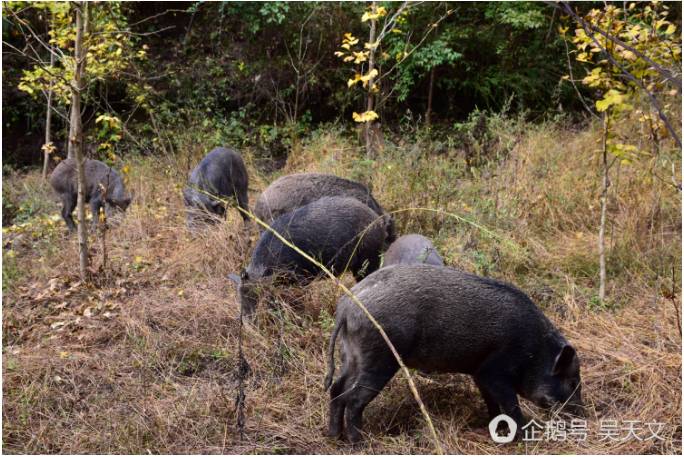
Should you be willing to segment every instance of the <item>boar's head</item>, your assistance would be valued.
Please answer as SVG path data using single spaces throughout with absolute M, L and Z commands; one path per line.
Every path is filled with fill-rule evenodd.
M 559 406 L 572 414 L 581 415 L 583 411 L 583 404 L 581 394 L 580 366 L 577 354 L 573 347 L 565 342 L 555 353 L 550 353 L 548 357 L 540 357 L 539 363 L 534 371 L 524 384 L 522 394 L 539 406 L 546 408 Z

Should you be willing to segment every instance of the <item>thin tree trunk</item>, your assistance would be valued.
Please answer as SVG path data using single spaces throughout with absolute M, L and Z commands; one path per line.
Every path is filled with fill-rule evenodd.
M 599 239 L 599 299 L 602 303 L 605 299 L 606 275 L 605 244 L 605 232 L 608 192 L 608 189 L 610 185 L 608 164 L 607 155 L 607 141 L 609 126 L 609 120 L 608 113 L 605 111 L 604 116 L 602 146 L 602 161 L 603 171 L 600 218 Z
M 81 280 L 87 280 L 88 260 L 88 249 L 87 230 L 85 212 L 85 158 L 83 152 L 83 130 L 81 116 L 81 98 L 84 87 L 83 77 L 85 66 L 85 60 L 86 52 L 83 45 L 84 33 L 87 26 L 88 8 L 87 2 L 79 2 L 75 8 L 76 14 L 76 32 L 74 60 L 75 60 L 74 79 L 71 83 L 71 104 L 69 146 L 69 152 L 75 159 L 77 171 L 77 205 L 78 227 L 79 257 L 79 269 Z
M 51 149 L 51 129 L 52 107 L 53 87 L 53 83 L 51 82 L 48 90 L 47 99 L 45 134 L 44 157 L 42 175 L 43 179 L 47 179 L 47 174 Z M 54 67 L 54 53 L 50 51 L 50 67 Z
M 375 59 L 376 45 L 375 47 L 377 19 L 372 19 L 371 23 L 369 41 L 371 48 L 369 49 L 368 66 L 369 75 L 374 70 L 375 64 Z M 373 159 L 375 155 L 373 136 L 373 127 L 374 121 L 366 122 L 365 131 L 365 140 L 366 154 L 368 159 Z M 371 77 L 368 82 L 368 93 L 366 111 L 372 111 L 374 107 L 374 99 L 373 90 L 374 78 Z M 372 10 L 375 14 L 377 10 L 377 2 L 373 1 L 372 4 Z
M 73 121 L 74 117 L 73 108 L 73 101 L 69 109 L 70 116 L 69 125 L 69 135 L 67 147 L 67 159 L 74 159 L 75 155 L 76 142 L 71 140 L 73 129 Z M 74 95 L 74 90 L 75 89 L 71 88 L 72 96 L 72 102 Z M 78 115 L 80 117 L 80 111 Z
M 432 67 L 430 74 L 429 86 L 428 99 L 426 113 L 425 118 L 426 116 L 426 125 L 430 128 L 431 122 L 431 117 L 433 97 L 433 93 L 436 67 Z

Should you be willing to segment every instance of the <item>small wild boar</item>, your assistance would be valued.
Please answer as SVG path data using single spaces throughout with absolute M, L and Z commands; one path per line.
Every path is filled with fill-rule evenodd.
M 93 219 L 93 230 L 97 227 L 98 217 L 100 210 L 103 206 L 108 214 L 113 209 L 119 209 L 125 211 L 131 202 L 131 196 L 126 190 L 122 179 L 119 173 L 102 162 L 97 160 L 87 159 L 84 164 L 86 185 L 85 192 L 85 200 L 90 203 Z M 71 215 L 77 204 L 77 172 L 75 159 L 66 159 L 57 165 L 50 177 L 50 184 L 59 196 L 63 204 L 62 215 L 70 232 L 77 228 Z
M 400 237 L 392 243 L 384 255 L 383 267 L 396 264 L 427 264 L 443 266 L 444 263 L 431 241 L 427 238 L 418 234 L 409 234 Z
M 297 247 L 324 265 L 335 274 L 340 274 L 348 269 L 359 280 L 379 267 L 381 250 L 386 236 L 385 228 L 374 212 L 364 204 L 353 198 L 331 197 L 324 197 L 281 216 L 272 223 L 272 228 Z M 287 283 L 296 282 L 305 285 L 321 272 L 320 268 L 285 244 L 269 231 L 264 231 L 261 236 L 253 252 L 250 263 L 239 279 L 235 274 L 229 277 L 237 283 L 241 306 L 245 314 L 252 314 L 255 308 L 257 299 L 256 292 L 264 278 L 270 277 L 283 280 Z
M 323 197 L 351 197 L 365 204 L 379 216 L 383 216 L 388 236 L 387 243 L 391 243 L 396 238 L 394 221 L 391 215 L 386 213 L 374 198 L 368 188 L 360 183 L 329 174 L 313 173 L 298 173 L 281 177 L 275 181 L 264 190 L 257 200 L 254 212 L 258 218 L 269 224 L 280 216 Z
M 184 200 L 187 211 L 187 220 L 188 226 L 192 227 L 199 222 L 210 222 L 214 220 L 208 215 L 213 214 L 223 217 L 226 211 L 225 204 L 209 195 L 212 195 L 225 200 L 234 199 L 239 207 L 248 211 L 248 175 L 247 170 L 240 154 L 231 149 L 219 147 L 209 152 L 193 170 L 190 175 L 188 185 L 183 192 Z M 249 217 L 244 213 L 240 212 L 245 222 L 249 221 Z
M 575 350 L 529 298 L 522 292 L 511 285 L 446 267 L 416 264 L 412 265 L 395 265 L 380 269 L 352 288 L 353 293 L 382 326 L 406 365 L 424 372 L 461 373 L 472 375 L 486 403 L 491 419 L 503 412 L 517 421 L 519 432 L 524 423 L 517 396 L 522 396 L 543 407 L 565 403 L 572 412 L 581 412 L 580 365 Z M 363 411 L 398 370 L 398 363 L 378 331 L 358 307 L 345 295 L 337 303 L 336 324 L 330 339 L 328 372 L 325 382 L 325 389 L 330 387 L 334 370 L 334 353 L 336 338 L 340 337 L 343 365 L 341 374 L 330 389 L 329 435 L 336 437 L 341 434 L 346 410 L 346 430 L 348 438 L 354 442 L 361 439 Z

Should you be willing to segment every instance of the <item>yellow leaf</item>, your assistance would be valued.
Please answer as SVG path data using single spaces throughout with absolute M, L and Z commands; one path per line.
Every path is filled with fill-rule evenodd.
M 59 353 L 59 357 L 62 359 L 65 359 L 69 357 L 69 353 L 66 351 L 62 351 Z
M 357 44 L 359 40 L 359 39 L 354 37 L 351 33 L 346 33 L 343 39 L 343 43 L 352 46 Z
M 354 61 L 356 59 L 352 56 L 348 56 L 343 59 L 344 62 Z
M 353 59 L 355 64 L 359 64 L 366 61 L 368 53 L 363 51 L 361 52 L 353 52 L 354 57 L 352 57 L 352 61 Z M 344 60 L 347 61 L 347 59 Z
M 349 79 L 347 85 L 348 83 L 348 87 L 351 87 L 360 81 L 361 81 L 361 75 L 357 73 L 353 79 Z
M 580 62 L 585 62 L 590 63 L 591 61 L 589 57 L 589 54 L 585 52 L 581 52 L 583 53 L 579 53 L 576 57 L 576 60 Z
M 353 112 L 353 119 L 355 122 L 362 123 L 372 121 L 378 119 L 379 117 L 377 113 L 373 111 L 367 111 L 365 112 L 360 114 L 355 112 Z
M 52 142 L 51 142 L 43 145 L 41 148 L 42 151 L 48 154 L 51 154 L 55 152 L 56 150 L 56 148 Z
M 375 20 L 386 15 L 386 10 L 384 7 L 380 6 L 374 11 L 376 12 L 365 12 L 362 17 L 361 22 L 365 22 L 369 20 Z
M 596 105 L 597 111 L 601 112 L 605 111 L 612 106 L 614 106 L 619 109 L 624 109 L 630 106 L 624 103 L 626 96 L 616 90 L 612 89 L 605 94 L 603 99 L 596 101 Z
M 630 60 L 635 60 L 636 58 L 636 56 L 632 51 L 628 50 L 624 50 L 622 53 L 622 55 L 625 59 Z
M 378 71 L 377 69 L 373 69 L 367 74 L 359 78 L 363 83 L 367 83 L 370 79 L 374 78 L 378 75 Z

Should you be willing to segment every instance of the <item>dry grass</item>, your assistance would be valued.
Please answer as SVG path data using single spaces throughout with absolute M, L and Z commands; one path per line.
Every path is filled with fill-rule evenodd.
M 129 184 L 137 195 L 125 218 L 108 233 L 110 267 L 95 285 L 81 285 L 76 279 L 76 240 L 62 236 L 63 225 L 34 217 L 34 228 L 3 235 L 13 251 L 3 250 L 3 451 L 9 453 L 431 453 L 430 436 L 404 379 L 398 375 L 365 412 L 368 440 L 359 449 L 322 437 L 326 422 L 327 396 L 322 387 L 325 370 L 324 356 L 339 292 L 331 281 L 320 280 L 304 289 L 290 288 L 261 301 L 256 321 L 243 327 L 244 353 L 250 367 L 246 390 L 244 439 L 236 426 L 238 311 L 234 289 L 224 276 L 244 266 L 257 235 L 254 226 L 244 226 L 236 211 L 230 211 L 228 220 L 194 237 L 186 233 L 180 188 L 184 172 L 163 169 L 148 159 L 132 160 Z M 678 326 L 681 219 L 680 194 L 658 182 L 645 182 L 636 168 L 622 167 L 611 212 L 612 228 L 608 304 L 596 303 L 596 222 L 598 218 L 598 174 L 591 154 L 595 132 L 572 132 L 544 125 L 516 138 L 516 145 L 504 163 L 485 167 L 475 179 L 465 172 L 458 150 L 428 157 L 420 144 L 408 149 L 388 147 L 385 160 L 369 164 L 360 159 L 354 144 L 335 132 L 314 138 L 293 153 L 284 171 L 322 170 L 371 182 L 377 199 L 390 211 L 413 206 L 438 208 L 474 219 L 512 242 L 510 246 L 446 216 L 419 211 L 397 214 L 400 232 L 419 231 L 431 236 L 450 264 L 515 282 L 531 294 L 579 351 L 590 432 L 587 442 L 549 442 L 496 446 L 487 435 L 485 407 L 470 378 L 463 376 L 416 376 L 418 387 L 446 453 L 681 453 L 681 337 Z M 665 422 L 664 441 L 599 441 L 598 428 L 603 419 Z M 525 413 L 542 421 L 551 416 L 523 401 Z M 675 307 L 668 295 L 672 264 L 677 270 Z M 13 180 L 12 187 L 37 182 L 34 173 Z M 256 176 L 250 186 L 261 190 L 273 177 Z M 91 249 L 96 269 L 101 258 L 99 241 Z M 39 214 L 56 213 L 56 204 L 47 202 Z

